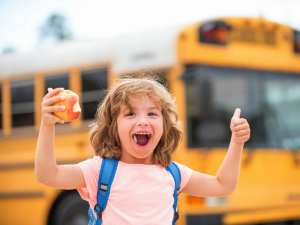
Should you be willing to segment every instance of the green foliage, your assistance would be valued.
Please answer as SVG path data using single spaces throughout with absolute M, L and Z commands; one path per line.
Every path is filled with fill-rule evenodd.
M 15 48 L 11 46 L 7 46 L 3 48 L 2 51 L 2 55 L 6 54 L 10 54 L 15 52 Z
M 39 30 L 39 35 L 41 40 L 47 39 L 50 38 L 55 40 L 56 41 L 61 41 L 65 39 L 68 39 L 72 37 L 72 35 L 67 25 L 67 21 L 66 17 L 58 13 L 57 13 L 50 15 L 47 19 L 44 24 Z

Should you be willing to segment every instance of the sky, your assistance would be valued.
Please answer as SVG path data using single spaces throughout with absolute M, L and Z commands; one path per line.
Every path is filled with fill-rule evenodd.
M 106 39 L 119 36 L 137 33 L 149 30 L 160 29 L 187 24 L 204 20 L 227 16 L 256 17 L 262 16 L 267 20 L 288 25 L 296 29 L 300 30 L 300 0 L 253 0 L 249 1 L 241 0 L 210 0 L 208 1 L 200 0 L 93 0 L 0 0 L 0 55 L 5 48 L 13 48 L 15 52 L 21 53 L 33 51 L 37 48 L 43 47 L 46 43 L 41 43 L 38 37 L 38 31 L 48 17 L 54 13 L 62 13 L 68 20 L 68 25 L 73 35 L 73 39 L 78 40 L 85 40 Z

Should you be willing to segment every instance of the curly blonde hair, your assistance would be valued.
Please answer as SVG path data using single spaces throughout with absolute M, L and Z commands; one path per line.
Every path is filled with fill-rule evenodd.
M 120 139 L 118 135 L 117 122 L 117 118 L 120 112 L 120 108 L 122 103 L 126 105 L 128 108 L 132 109 L 130 103 L 133 96 L 143 96 L 147 95 L 157 104 L 162 107 L 163 123 L 163 133 L 161 138 L 154 151 L 153 159 L 156 164 L 160 164 L 165 167 L 171 164 L 172 157 L 183 137 L 183 133 L 180 126 L 179 115 L 177 111 L 177 107 L 175 103 L 175 99 L 161 83 L 157 82 L 155 77 L 151 76 L 138 78 L 139 77 L 124 77 L 117 80 L 113 86 L 108 92 L 105 98 L 98 108 L 95 119 L 90 126 L 90 142 L 95 152 L 95 154 L 104 158 L 113 158 L 120 159 L 122 153 Z

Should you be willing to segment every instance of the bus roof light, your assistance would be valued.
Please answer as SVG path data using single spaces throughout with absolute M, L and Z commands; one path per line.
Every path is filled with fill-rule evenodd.
M 300 32 L 295 30 L 294 31 L 294 52 L 299 53 L 300 53 Z
M 206 43 L 216 44 L 221 45 L 226 45 L 228 41 L 228 32 L 230 28 L 224 21 L 211 21 L 213 22 L 208 22 L 201 25 L 199 29 L 199 42 Z

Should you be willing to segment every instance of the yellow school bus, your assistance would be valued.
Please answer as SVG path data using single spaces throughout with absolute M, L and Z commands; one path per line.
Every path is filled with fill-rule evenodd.
M 216 174 L 226 154 L 229 145 L 231 132 L 229 126 L 235 108 L 241 108 L 242 112 L 241 116 L 247 119 L 251 128 L 251 138 L 245 145 L 241 165 L 240 179 L 236 190 L 231 196 L 216 198 L 204 198 L 180 195 L 178 207 L 180 215 L 177 225 L 244 224 L 300 224 L 300 54 L 300 32 L 287 26 L 268 21 L 261 18 L 220 18 L 187 25 L 106 40 L 80 42 L 76 41 L 63 42 L 50 49 L 37 50 L 31 53 L 4 55 L 0 58 L 0 224 L 27 225 L 51 225 L 74 224 L 79 225 L 88 223 L 87 211 L 88 203 L 83 201 L 75 190 L 60 190 L 47 187 L 38 183 L 35 178 L 34 171 L 35 152 L 41 117 L 41 103 L 48 87 L 61 87 L 72 90 L 79 95 L 82 112 L 78 119 L 70 123 L 56 125 L 55 151 L 57 164 L 75 164 L 93 156 L 93 151 L 89 144 L 88 131 L 90 123 L 93 119 L 98 105 L 105 96 L 105 91 L 118 75 L 147 71 L 156 71 L 166 80 L 169 90 L 176 98 L 181 121 L 183 122 L 184 138 L 175 155 L 173 160 L 185 165 L 196 171 L 212 175 Z

